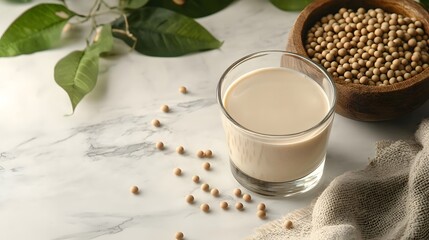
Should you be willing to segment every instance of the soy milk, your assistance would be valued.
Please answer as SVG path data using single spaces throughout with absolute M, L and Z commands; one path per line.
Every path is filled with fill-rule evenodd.
M 224 116 L 223 121 L 229 147 L 231 161 L 242 171 L 251 177 L 268 182 L 284 182 L 298 179 L 304 177 L 313 171 L 324 161 L 327 143 L 332 120 L 323 126 L 318 125 L 328 114 L 330 107 L 328 99 L 321 87 L 311 79 L 296 71 L 284 68 L 263 68 L 248 73 L 235 80 L 226 91 L 223 103 L 228 114 L 239 124 L 246 129 L 260 134 L 243 134 L 245 130 L 239 128 L 229 121 Z M 263 134 L 270 135 L 291 135 L 288 139 L 281 138 L 277 141 L 265 141 Z M 314 126 L 318 126 L 318 131 L 305 132 Z

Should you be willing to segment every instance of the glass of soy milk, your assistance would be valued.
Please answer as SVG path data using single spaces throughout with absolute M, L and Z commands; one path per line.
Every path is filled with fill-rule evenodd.
M 330 131 L 334 116 L 334 111 L 336 100 L 336 91 L 334 82 L 324 69 L 310 60 L 294 53 L 273 50 L 254 53 L 240 59 L 231 65 L 221 77 L 217 89 L 217 97 L 222 113 L 222 121 L 226 136 L 229 152 L 231 170 L 237 181 L 246 188 L 260 194 L 271 196 L 287 196 L 307 191 L 315 186 L 322 176 Z

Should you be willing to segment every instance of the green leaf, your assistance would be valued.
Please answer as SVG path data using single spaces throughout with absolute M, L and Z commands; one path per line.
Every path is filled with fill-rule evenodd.
M 150 8 L 147 7 L 137 10 L 131 13 L 128 18 L 129 30 L 137 40 L 135 48 L 138 52 L 146 55 L 167 57 L 178 56 L 193 52 L 218 48 L 223 44 L 218 40 L 203 27 L 191 18 L 185 16 L 163 8 Z M 130 46 L 134 46 L 134 41 L 127 36 L 116 31 L 113 36 L 123 40 Z M 113 29 L 125 30 L 125 24 L 122 17 L 113 23 Z
M 207 16 L 217 12 L 223 9 L 233 2 L 233 0 L 183 0 L 185 4 L 181 5 L 176 4 L 173 0 L 150 0 L 148 6 L 159 7 L 165 8 L 185 15 L 193 18 L 197 18 Z
M 99 32 L 97 32 L 96 36 L 93 43 L 88 49 L 88 51 L 93 51 L 98 55 L 104 53 L 110 52 L 112 50 L 113 46 L 113 39 L 111 27 L 110 25 L 106 24 L 101 27 Z
M 122 9 L 137 9 L 142 7 L 147 4 L 149 0 L 120 0 L 119 3 L 119 7 Z
M 75 13 L 67 9 L 65 6 L 57 4 L 40 4 L 26 11 L 11 24 L 0 39 L 0 57 L 6 57 L 27 54 L 55 47 L 60 41 L 62 29 L 69 19 L 75 15 Z
M 85 51 L 74 51 L 59 61 L 56 65 L 54 71 L 54 77 L 57 84 L 65 90 L 69 97 L 74 111 L 79 102 L 82 100 L 85 95 L 92 91 L 96 84 L 98 75 L 99 54 L 110 52 L 113 47 L 113 39 L 111 27 L 110 25 L 104 25 L 99 28 L 92 44 L 85 49 Z
M 429 7 L 429 0 L 420 0 L 420 2 L 427 10 Z
M 54 76 L 56 83 L 66 91 L 71 101 L 73 112 L 78 104 L 86 94 L 88 94 L 95 87 L 98 75 L 99 55 L 93 51 L 75 51 L 62 58 L 56 65 L 54 71 Z
M 270 0 L 271 3 L 278 8 L 285 11 L 299 11 L 305 8 L 305 6 L 312 2 L 312 0 Z
M 82 100 L 85 95 L 92 91 L 96 84 L 98 75 L 99 54 L 110 52 L 113 47 L 113 37 L 110 25 L 104 25 L 99 28 L 93 43 L 87 47 L 85 51 L 74 51 L 59 61 L 56 65 L 54 71 L 54 77 L 57 84 L 65 90 L 69 97 L 74 111 L 79 102 Z

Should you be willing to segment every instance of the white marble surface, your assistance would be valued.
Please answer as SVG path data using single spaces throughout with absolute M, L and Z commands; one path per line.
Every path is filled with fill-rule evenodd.
M 77 43 L 69 36 L 61 48 L 29 55 L 0 59 L 0 238 L 5 240 L 24 239 L 74 240 L 79 239 L 174 239 L 175 231 L 183 231 L 188 239 L 242 239 L 251 234 L 253 229 L 290 211 L 305 206 L 326 187 L 333 178 L 346 171 L 362 168 L 374 153 L 374 141 L 385 139 L 410 138 L 422 118 L 429 115 L 428 103 L 411 114 L 398 120 L 379 123 L 359 122 L 336 116 L 329 145 L 326 167 L 322 182 L 311 192 L 290 198 L 270 199 L 253 194 L 254 199 L 242 213 L 232 209 L 225 212 L 218 207 L 219 200 L 225 199 L 233 204 L 236 200 L 231 191 L 239 185 L 230 174 L 226 147 L 215 97 L 215 87 L 221 74 L 226 67 L 241 56 L 259 50 L 284 48 L 286 36 L 298 14 L 279 11 L 267 1 L 255 0 L 235 1 L 226 9 L 214 15 L 198 20 L 217 37 L 225 42 L 221 49 L 177 58 L 157 58 L 131 53 L 108 58 L 102 61 L 100 78 L 95 90 L 82 101 L 74 115 L 70 116 L 70 105 L 65 92 L 54 83 L 53 68 L 58 60 L 72 50 L 83 48 L 83 43 Z M 0 33 L 4 32 L 10 22 L 31 5 L 14 5 L 0 0 Z M 208 148 L 214 151 L 215 157 L 209 160 L 214 169 L 206 173 L 201 167 L 202 162 L 193 155 L 197 150 Z M 201 190 L 190 178 L 195 174 L 201 175 L 202 181 L 220 189 L 222 197 L 214 198 Z M 268 219 L 264 221 L 255 216 L 256 204 L 261 201 L 268 205 Z M 188 206 L 183 197 L 191 193 L 196 197 L 198 203 Z M 198 207 L 204 201 L 213 207 L 209 214 L 201 212 Z M 179 145 L 185 146 L 188 154 L 179 157 L 173 150 Z M 167 146 L 165 151 L 155 151 L 154 142 L 162 140 Z M 128 191 L 131 184 L 141 187 L 141 195 L 135 196 Z M 172 169 L 179 166 L 185 171 L 182 177 L 173 176 Z M 157 117 L 164 125 L 156 130 L 149 122 Z M 160 104 L 169 104 L 172 111 L 166 114 L 159 111 Z M 187 86 L 190 92 L 186 95 L 179 94 L 177 88 L 182 85 Z

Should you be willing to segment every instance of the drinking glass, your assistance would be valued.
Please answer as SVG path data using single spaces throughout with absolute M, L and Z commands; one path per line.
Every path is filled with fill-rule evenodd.
M 276 50 L 258 52 L 245 56 L 234 63 L 223 73 L 217 87 L 217 98 L 221 111 L 222 122 L 228 146 L 231 171 L 236 180 L 247 189 L 263 195 L 274 196 L 288 196 L 310 190 L 318 183 L 323 173 L 328 141 L 331 127 L 334 117 L 334 111 L 336 100 L 336 93 L 335 84 L 325 69 L 305 57 L 289 52 Z M 281 133 L 277 134 L 266 134 L 244 127 L 231 116 L 225 106 L 225 97 L 228 89 L 239 78 L 255 70 L 274 68 L 284 68 L 296 71 L 317 84 L 322 90 L 327 99 L 328 105 L 328 111 L 322 119 L 314 120 L 318 123 L 309 128 L 299 132 L 288 134 Z M 305 90 L 301 94 L 306 95 Z

